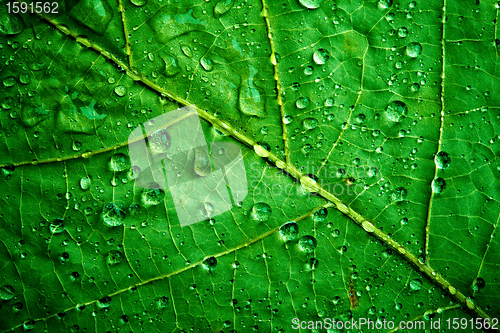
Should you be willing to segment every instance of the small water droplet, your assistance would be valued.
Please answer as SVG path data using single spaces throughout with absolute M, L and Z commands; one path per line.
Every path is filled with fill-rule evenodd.
M 314 68 L 311 66 L 306 66 L 304 69 L 304 74 L 307 75 L 312 75 Z
M 382 9 L 386 9 L 390 7 L 391 6 L 392 6 L 393 1 L 391 0 L 379 0 L 378 3 L 378 7 Z
M 65 229 L 65 227 L 62 219 L 61 218 L 57 218 L 52 222 L 50 223 L 49 228 L 50 232 L 53 234 L 57 234 L 62 233 Z
M 446 169 L 449 165 L 451 161 L 451 158 L 448 153 L 444 152 L 445 151 L 441 151 L 437 153 L 435 157 L 435 163 L 438 168 L 442 169 Z
M 160 129 L 151 134 L 148 138 L 149 147 L 155 152 L 158 153 L 166 153 L 169 148 L 171 144 L 171 139 L 169 134 L 167 130 L 165 129 Z
M 10 76 L 6 78 L 3 81 L 3 85 L 6 87 L 11 87 L 15 85 L 16 84 L 16 80 L 14 76 Z
M 311 9 L 315 9 L 320 7 L 323 1 L 324 0 L 299 0 L 299 3 L 306 8 Z
M 214 14 L 215 18 L 217 18 L 221 16 L 230 10 L 233 6 L 234 0 L 221 0 L 215 5 L 214 10 Z
M 112 156 L 109 163 L 109 169 L 113 171 L 119 172 L 130 169 L 130 160 L 125 154 L 121 153 L 117 153 Z
M 208 175 L 212 172 L 210 163 L 210 159 L 207 148 L 205 147 L 196 147 L 198 148 L 194 148 L 194 162 L 193 167 L 196 174 L 203 177 Z
M 300 97 L 300 98 L 296 100 L 296 107 L 300 109 L 305 109 L 309 104 L 309 99 L 306 97 Z
M 418 57 L 422 52 L 422 46 L 420 43 L 416 42 L 410 42 L 406 47 L 406 53 L 409 57 L 414 58 Z
M 484 279 L 480 277 L 478 277 L 474 279 L 472 287 L 474 291 L 478 291 L 484 288 L 486 284 Z
M 217 259 L 215 257 L 211 257 L 206 259 L 202 262 L 203 269 L 204 268 L 207 270 L 211 271 L 216 267 L 217 263 Z
M 252 208 L 252 210 L 251 215 L 253 219 L 264 222 L 268 220 L 270 218 L 272 211 L 271 207 L 266 203 L 256 203 Z
M 125 218 L 125 213 L 120 205 L 116 205 L 116 204 L 112 202 L 108 202 L 110 203 L 105 204 L 102 211 L 101 216 L 102 221 L 109 227 L 113 227 L 122 225 Z
M 131 0 L 131 3 L 136 6 L 139 7 L 144 6 L 142 5 L 146 4 L 146 0 Z
M 119 96 L 121 97 L 125 96 L 125 95 L 127 91 L 125 87 L 121 85 L 119 85 L 114 88 L 114 92 Z
M 106 261 L 108 265 L 113 266 L 111 265 L 116 265 L 122 262 L 123 257 L 123 253 L 117 250 L 113 250 L 109 251 L 106 257 Z
M 283 239 L 286 242 L 291 241 L 296 239 L 298 235 L 298 226 L 296 222 L 287 222 L 280 227 L 279 231 L 280 235 Z
M 324 103 L 324 105 L 327 107 L 332 107 L 334 104 L 334 99 L 331 97 L 327 97 Z
M 436 177 L 432 182 L 432 191 L 435 193 L 441 193 L 446 187 L 446 182 L 443 178 L 439 177 Z
M 192 49 L 188 46 L 187 45 L 183 45 L 182 47 L 181 45 L 181 49 L 185 56 L 188 56 L 186 57 L 191 58 L 193 55 Z
M 3 300 L 9 300 L 13 298 L 14 296 L 15 291 L 13 287 L 10 285 L 2 285 L 4 286 L 0 287 L 0 299 Z
M 298 242 L 298 247 L 300 251 L 307 253 L 312 253 L 315 249 L 317 245 L 317 241 L 314 237 L 309 235 L 305 235 L 300 238 Z
M 403 38 L 407 37 L 408 33 L 408 29 L 406 27 L 402 27 L 398 29 L 398 33 L 399 37 Z
M 201 66 L 208 72 L 212 71 L 213 69 L 213 61 L 209 58 L 205 57 L 200 60 L 200 62 Z
M 306 130 L 311 130 L 317 127 L 318 125 L 318 121 L 314 118 L 313 118 L 310 117 L 303 120 L 303 125 Z
M 80 188 L 85 191 L 89 189 L 91 184 L 91 180 L 89 176 L 85 176 L 80 179 Z
M 400 202 L 404 201 L 407 195 L 407 189 L 403 187 L 398 187 L 392 192 L 391 197 L 394 202 Z
M 328 212 L 327 208 L 322 208 L 314 212 L 313 217 L 313 219 L 317 222 L 319 222 L 324 221 L 328 214 Z
M 157 189 L 144 189 L 142 193 L 141 194 L 141 200 L 142 204 L 146 207 L 148 207 L 160 204 L 164 200 L 165 194 L 163 190 L 161 189 L 155 188 Z
M 283 123 L 286 124 L 290 124 L 292 122 L 293 118 L 289 115 L 285 115 L 283 118 Z
M 111 301 L 111 297 L 107 296 L 105 296 L 97 301 L 97 306 L 100 308 L 109 308 L 110 306 Z
M 423 284 L 421 280 L 417 279 L 413 279 L 410 283 L 409 285 L 411 290 L 416 291 L 417 291 L 421 289 Z
M 323 49 L 318 49 L 320 50 L 316 50 L 313 54 L 313 60 L 316 64 L 321 65 L 325 64 L 328 60 L 329 58 L 329 54 L 327 50 Z
M 390 120 L 395 122 L 399 122 L 402 117 L 407 114 L 408 109 L 405 103 L 401 101 L 397 100 L 395 100 L 388 104 L 386 108 L 386 112 L 387 116 Z

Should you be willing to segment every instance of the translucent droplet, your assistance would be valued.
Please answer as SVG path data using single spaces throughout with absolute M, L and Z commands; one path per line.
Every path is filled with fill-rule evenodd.
M 313 219 L 317 222 L 319 222 L 324 221 L 328 214 L 328 210 L 326 208 L 322 208 L 314 212 L 313 217 Z
M 109 308 L 110 306 L 111 301 L 111 297 L 107 296 L 106 296 L 97 301 L 97 306 L 100 308 Z
M 305 266 L 306 266 L 306 270 L 311 271 L 316 269 L 319 265 L 319 260 L 315 258 L 310 258 L 307 262 Z
M 165 129 L 160 129 L 151 134 L 148 138 L 149 147 L 155 152 L 158 153 L 166 153 L 167 151 L 170 147 L 171 143 L 171 139 L 169 134 L 167 130 Z
M 398 122 L 403 116 L 407 114 L 408 109 L 405 103 L 401 101 L 395 100 L 390 103 L 386 108 L 386 112 L 387 116 L 391 121 Z
M 394 202 L 400 202 L 404 201 L 407 195 L 407 189 L 403 187 L 398 187 L 392 192 L 391 197 Z
M 451 158 L 448 153 L 444 152 L 445 151 L 441 151 L 437 153 L 435 157 L 435 163 L 438 168 L 442 169 L 446 169 L 449 165 L 451 161 Z
M 305 235 L 299 239 L 298 246 L 299 250 L 306 253 L 312 253 L 315 249 L 317 245 L 317 241 L 314 237 L 309 235 Z
M 57 234 L 62 233 L 65 229 L 65 227 L 63 223 L 63 220 L 59 218 L 55 218 L 53 222 L 50 223 L 49 228 L 50 232 L 53 234 Z
M 164 54 L 160 56 L 164 62 L 165 64 L 165 70 L 164 74 L 168 77 L 171 77 L 175 75 L 179 72 L 179 68 L 177 63 L 177 59 L 174 56 L 166 54 Z
M 214 10 L 214 16 L 217 18 L 221 16 L 230 10 L 233 6 L 233 4 L 234 0 L 221 0 L 215 5 Z
M 409 285 L 411 290 L 416 291 L 417 291 L 421 289 L 423 284 L 421 280 L 417 279 L 413 279 L 410 283 Z
M 486 284 L 484 279 L 480 277 L 478 277 L 474 279 L 472 287 L 474 291 L 478 291 L 484 288 Z
M 207 176 L 212 172 L 211 168 L 210 159 L 207 148 L 205 147 L 199 147 L 194 149 L 194 162 L 193 167 L 196 174 L 200 176 Z
M 164 200 L 165 194 L 163 190 L 161 189 L 144 189 L 142 193 L 141 194 L 141 200 L 142 204 L 146 207 L 148 207 L 160 204 Z
M 28 320 L 23 323 L 23 329 L 24 331 L 28 331 L 34 329 L 35 327 L 35 321 L 33 320 Z
M 192 49 L 189 46 L 185 45 L 180 47 L 182 48 L 181 49 L 185 56 L 188 56 L 186 57 L 191 58 L 193 55 Z
M 296 100 L 296 107 L 300 109 L 305 109 L 309 104 L 309 99 L 306 97 L 300 97 L 300 98 Z
M 446 181 L 442 178 L 440 177 L 436 177 L 432 182 L 432 191 L 435 193 L 441 193 L 446 187 Z
M 215 257 L 211 257 L 206 259 L 202 262 L 203 269 L 204 268 L 207 270 L 211 271 L 216 267 L 217 263 L 217 259 Z
M 31 79 L 29 75 L 27 74 L 21 74 L 19 78 L 19 80 L 22 84 L 29 85 L 27 84 L 31 83 Z
M 318 121 L 314 118 L 313 118 L 310 117 L 303 120 L 303 125 L 306 130 L 311 130 L 317 127 L 318 125 Z
M 418 92 L 420 88 L 420 85 L 418 83 L 414 83 L 410 86 L 410 90 L 413 92 Z
M 89 189 L 91 184 L 91 180 L 89 176 L 85 176 L 80 179 L 80 188 L 85 191 Z
M 304 74 L 307 75 L 312 75 L 313 71 L 314 68 L 311 66 L 306 66 L 304 69 Z
M 142 5 L 146 4 L 146 0 L 131 0 L 131 3 L 136 6 L 139 7 L 144 6 Z
M 108 202 L 110 203 L 105 204 L 102 211 L 101 216 L 102 221 L 109 227 L 113 227 L 122 225 L 125 218 L 125 213 L 122 208 L 122 207 L 112 202 Z
M 324 0 L 299 0 L 299 3 L 306 8 L 311 9 L 315 9 L 320 7 L 323 1 Z
M 271 215 L 272 211 L 270 206 L 266 203 L 257 203 L 252 207 L 252 211 L 251 214 L 254 219 L 260 221 L 267 221 Z
M 325 64 L 328 60 L 329 58 L 329 54 L 327 50 L 323 49 L 319 49 L 313 53 L 313 60 L 316 64 L 321 65 Z
M 130 169 L 130 160 L 125 154 L 121 153 L 117 153 L 111 157 L 110 161 L 108 167 L 109 165 L 110 170 L 114 171 L 119 172 Z
M 156 302 L 156 307 L 159 309 L 165 309 L 167 306 L 169 302 L 169 298 L 165 296 L 162 296 L 157 299 L 156 298 L 155 304 Z
M 80 151 L 82 146 L 82 143 L 78 141 L 74 140 L 72 144 L 72 149 L 75 151 Z
M 296 239 L 298 235 L 298 226 L 296 222 L 287 222 L 280 227 L 279 231 L 280 235 L 283 239 L 286 242 L 291 241 Z
M 392 6 L 393 1 L 391 0 L 379 0 L 378 3 L 378 7 L 384 9 L 386 9 L 390 7 L 391 6 Z
M 422 52 L 422 46 L 420 43 L 416 42 L 410 42 L 406 47 L 406 54 L 410 57 L 415 58 L 419 56 Z
M 114 92 L 119 96 L 121 97 L 125 96 L 125 95 L 127 91 L 125 87 L 121 85 L 119 85 L 114 88 Z
M 0 287 L 0 299 L 3 300 L 9 300 L 13 298 L 14 296 L 15 291 L 13 287 L 10 285 L 2 285 L 4 286 Z
M 17 14 L 7 14 L 6 7 L 5 10 L 0 16 L 0 35 L 14 35 L 23 32 L 24 28 L 24 23 L 21 17 Z
M 122 262 L 123 257 L 123 253 L 117 250 L 113 250 L 109 251 L 106 257 L 106 261 L 108 265 L 113 266 L 111 265 L 116 265 Z
M 11 76 L 7 77 L 3 80 L 3 85 L 6 87 L 11 87 L 15 85 L 16 84 L 16 80 L 15 77 Z
M 285 115 L 283 118 L 283 123 L 286 124 L 290 124 L 292 122 L 293 118 L 289 115 Z
M 324 103 L 324 105 L 327 107 L 332 107 L 334 104 L 334 99 L 331 97 L 327 97 Z
M 402 38 L 403 38 L 407 37 L 408 33 L 408 29 L 406 27 L 402 27 L 398 29 L 398 36 Z
M 213 61 L 209 58 L 205 57 L 200 60 L 200 62 L 201 66 L 207 71 L 209 72 L 213 70 Z
M 213 204 L 209 202 L 205 202 L 200 206 L 201 216 L 202 218 L 207 219 L 208 219 L 215 215 L 214 214 L 215 209 Z

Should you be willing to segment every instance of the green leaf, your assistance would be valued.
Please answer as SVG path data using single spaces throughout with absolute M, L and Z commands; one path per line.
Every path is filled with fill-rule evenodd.
M 293 0 L 288 2 L 244 1 L 81 0 L 59 3 L 55 14 L 10 13 L 5 1 L 0 10 L 1 87 L 0 134 L 1 201 L 0 224 L 0 331 L 95 332 L 120 331 L 170 332 L 271 331 L 337 332 L 314 323 L 378 321 L 383 326 L 355 328 L 351 331 L 387 332 L 408 320 L 417 331 L 455 331 L 458 322 L 467 331 L 479 332 L 486 318 L 498 322 L 500 246 L 496 232 L 500 214 L 500 140 L 497 19 L 499 6 L 492 1 L 343 1 Z M 188 105 L 194 105 L 207 143 L 232 143 L 241 148 L 249 194 L 229 210 L 212 217 L 217 207 L 202 201 L 205 220 L 182 227 L 176 209 L 180 204 L 166 183 L 146 188 L 137 182 L 127 142 L 131 133 L 151 120 Z M 165 154 L 164 167 L 183 161 L 178 178 L 203 179 L 213 169 L 205 150 L 197 149 L 180 158 L 170 153 L 171 123 L 149 139 L 152 149 Z M 195 135 L 186 131 L 176 137 L 190 145 Z

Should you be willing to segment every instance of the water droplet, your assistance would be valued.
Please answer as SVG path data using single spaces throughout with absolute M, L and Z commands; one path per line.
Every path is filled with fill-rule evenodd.
M 215 257 L 211 257 L 206 259 L 202 262 L 203 269 L 204 268 L 207 270 L 211 271 L 216 267 L 217 263 L 217 259 Z
M 125 95 L 127 91 L 125 87 L 121 85 L 119 85 L 114 88 L 114 92 L 119 96 L 121 97 L 125 96 Z
M 194 162 L 193 167 L 196 174 L 200 176 L 208 176 L 211 172 L 210 158 L 206 147 L 196 147 L 198 148 L 194 148 Z
M 443 178 L 439 177 L 437 178 L 435 178 L 432 182 L 432 191 L 435 193 L 441 193 L 446 187 L 446 182 Z
M 146 4 L 146 0 L 131 0 L 131 3 L 136 6 L 139 7 L 144 6 L 142 5 Z
M 320 7 L 323 1 L 324 0 L 299 0 L 299 3 L 306 8 L 311 9 L 315 9 Z
M 393 1 L 391 0 L 379 0 L 378 3 L 378 7 L 382 9 L 386 9 L 390 7 L 391 6 L 392 6 Z
M 417 291 L 421 289 L 423 284 L 421 280 L 417 279 L 413 279 L 410 283 L 409 285 L 411 290 L 416 291 Z
M 484 279 L 480 277 L 478 277 L 474 279 L 472 287 L 474 291 L 478 291 L 484 288 L 486 284 Z
M 72 148 L 75 151 L 80 151 L 82 146 L 82 143 L 78 141 L 74 140 L 73 139 Z
M 125 213 L 120 205 L 116 205 L 116 204 L 112 202 L 108 202 L 110 203 L 105 204 L 102 211 L 101 216 L 102 221 L 109 227 L 113 227 L 122 225 L 125 218 Z
M 319 222 L 324 221 L 328 214 L 328 212 L 327 208 L 322 208 L 314 212 L 313 217 L 313 219 L 317 222 Z
M 264 222 L 268 220 L 271 215 L 272 211 L 270 206 L 266 203 L 257 203 L 252 207 L 252 211 L 251 214 L 253 219 Z
M 307 261 L 306 266 L 306 270 L 310 271 L 314 270 L 318 267 L 319 263 L 319 260 L 315 258 L 311 258 Z
M 329 58 L 329 54 L 327 50 L 323 49 L 319 49 L 313 53 L 313 60 L 316 64 L 321 65 L 325 64 L 328 60 Z
M 100 308 L 109 308 L 110 306 L 111 301 L 111 297 L 107 296 L 105 296 L 97 301 L 97 306 Z
M 0 287 L 0 299 L 3 300 L 9 300 L 13 298 L 15 290 L 14 289 L 11 285 L 2 285 L 4 286 Z
M 309 99 L 306 97 L 300 97 L 300 98 L 296 100 L 296 107 L 300 109 L 305 109 L 309 104 Z
M 91 184 L 91 180 L 89 176 L 85 176 L 80 179 L 80 185 L 81 189 L 85 191 L 89 189 Z
M 209 58 L 205 57 L 200 60 L 200 62 L 201 66 L 208 72 L 212 71 L 213 69 L 213 61 Z
M 209 202 L 204 202 L 200 207 L 201 217 L 205 219 L 207 219 L 211 218 L 214 214 L 215 209 L 213 204 Z
M 181 49 L 185 56 L 188 56 L 186 57 L 191 58 L 193 55 L 192 49 L 188 46 L 187 45 L 183 45 L 182 47 L 181 45 Z
M 449 165 L 451 161 L 451 158 L 448 153 L 444 152 L 445 151 L 441 151 L 437 153 L 435 157 L 435 163 L 438 168 L 442 169 L 446 169 Z
M 35 327 L 35 321 L 33 320 L 28 320 L 23 323 L 23 329 L 24 331 L 28 331 L 34 329 Z
M 420 43 L 416 42 L 410 42 L 406 47 L 406 54 L 410 57 L 415 58 L 419 56 L 422 52 L 422 46 Z
M 179 68 L 177 63 L 177 59 L 173 56 L 168 54 L 161 54 L 160 56 L 163 61 L 164 61 L 165 65 L 165 69 L 164 73 L 167 77 L 171 77 L 175 75 L 179 72 Z
M 14 35 L 23 32 L 24 28 L 24 23 L 21 17 L 17 14 L 9 14 L 5 10 L 0 17 L 0 35 Z
M 15 77 L 11 76 L 7 77 L 3 80 L 3 85 L 6 87 L 11 87 L 15 85 L 16 84 L 16 80 Z
M 408 29 L 406 27 L 402 27 L 398 29 L 398 33 L 399 37 L 403 38 L 407 37 L 408 33 Z
M 334 99 L 331 97 L 327 97 L 329 98 L 326 98 L 324 105 L 327 107 L 332 107 L 334 104 Z
M 404 201 L 407 195 L 407 189 L 403 187 L 398 187 L 392 192 L 391 197 L 394 202 L 400 202 Z
M 69 15 L 75 19 L 95 32 L 101 35 L 106 31 L 111 20 L 112 20 L 114 11 L 108 1 L 102 0 L 92 0 L 90 1 L 80 1 L 70 10 Z
M 287 222 L 280 227 L 279 231 L 280 235 L 283 239 L 286 242 L 291 241 L 296 239 L 298 235 L 298 226 L 296 222 Z
M 165 296 L 162 296 L 157 299 L 156 298 L 155 304 L 156 302 L 156 307 L 161 310 L 166 308 L 169 302 L 169 298 Z
M 121 153 L 117 153 L 111 157 L 109 164 L 109 169 L 113 171 L 119 172 L 130 169 L 130 160 L 125 154 Z
M 307 75 L 312 75 L 314 68 L 311 66 L 306 66 L 304 69 L 304 74 Z
M 233 6 L 234 0 L 221 0 L 215 5 L 214 10 L 214 16 L 217 18 L 221 16 L 230 10 Z
M 148 138 L 149 147 L 155 152 L 158 153 L 166 153 L 169 148 L 171 144 L 171 139 L 169 134 L 167 130 L 165 129 L 160 129 L 151 134 Z
M 157 205 L 163 202 L 165 195 L 164 191 L 161 189 L 155 188 L 157 189 L 144 189 L 141 195 L 141 200 L 142 204 L 146 207 Z
M 306 130 L 311 130 L 317 127 L 318 125 L 318 121 L 314 118 L 307 118 L 303 120 L 303 125 Z
M 397 100 L 390 102 L 389 104 L 386 108 L 386 112 L 387 116 L 391 121 L 398 122 L 403 116 L 407 114 L 408 109 L 405 103 L 401 101 Z
M 417 83 L 413 83 L 410 87 L 411 91 L 414 92 L 418 92 L 420 88 L 420 85 Z
M 299 250 L 306 253 L 312 253 L 315 249 L 317 245 L 317 241 L 314 237 L 309 235 L 305 235 L 299 239 L 298 244 Z
M 65 229 L 65 227 L 61 218 L 57 218 L 52 222 L 50 223 L 49 228 L 50 232 L 53 234 L 57 234 L 62 233 Z
M 106 260 L 107 264 L 111 266 L 114 265 L 121 263 L 123 258 L 123 253 L 117 250 L 112 250 L 110 251 L 109 251 L 106 257 Z
M 283 118 L 283 123 L 286 124 L 290 124 L 292 122 L 293 118 L 289 115 L 285 115 Z

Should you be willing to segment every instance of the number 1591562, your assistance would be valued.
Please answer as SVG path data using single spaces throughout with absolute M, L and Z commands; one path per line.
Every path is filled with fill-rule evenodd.
M 48 14 L 58 14 L 58 8 L 59 4 L 56 2 L 36 2 L 32 3 L 20 2 L 7 2 L 7 9 L 8 13 L 35 13 L 39 14 L 43 13 Z

